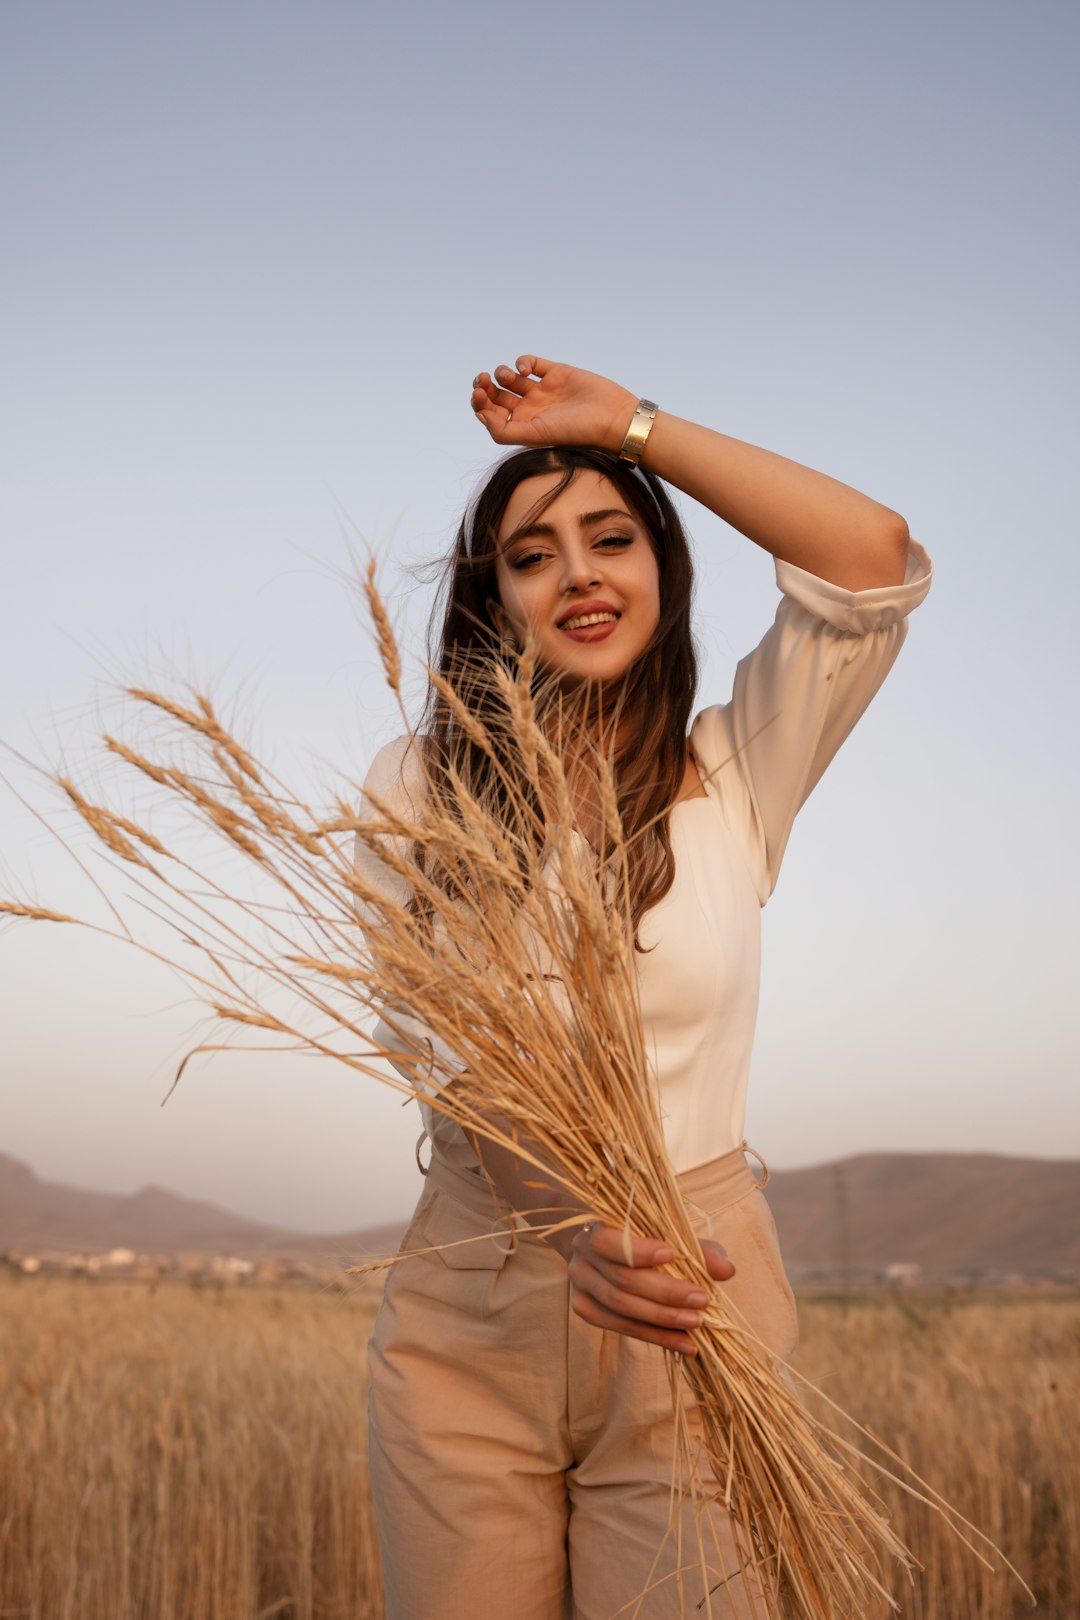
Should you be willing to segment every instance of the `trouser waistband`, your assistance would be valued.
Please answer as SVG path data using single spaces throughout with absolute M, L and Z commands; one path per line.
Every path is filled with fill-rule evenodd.
M 739 1147 L 678 1175 L 680 1188 L 689 1205 L 703 1217 L 716 1216 L 764 1184 L 769 1177 L 764 1161 L 755 1153 L 765 1172 L 762 1183 L 758 1181 L 746 1160 L 747 1146 L 745 1142 Z M 436 1148 L 427 1171 L 429 1183 L 465 1207 L 478 1221 L 489 1227 L 506 1220 L 510 1214 L 508 1207 L 495 1191 L 485 1175 L 447 1161 Z

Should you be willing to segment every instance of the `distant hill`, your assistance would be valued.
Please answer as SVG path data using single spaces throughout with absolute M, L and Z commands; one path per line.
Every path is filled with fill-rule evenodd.
M 280 1235 L 274 1228 L 247 1221 L 207 1203 L 184 1198 L 152 1185 L 128 1196 L 104 1194 L 40 1180 L 28 1166 L 8 1156 L 0 1154 L 0 1247 L 26 1249 L 59 1248 L 102 1250 L 120 1245 L 152 1252 L 228 1248 L 237 1241 L 271 1246 Z
M 900 1262 L 919 1263 L 927 1276 L 968 1271 L 1067 1273 L 1080 1279 L 1080 1160 L 1041 1160 L 986 1154 L 866 1154 L 823 1165 L 775 1173 L 766 1192 L 776 1220 L 786 1260 L 827 1266 L 840 1270 Z
M 344 1256 L 381 1255 L 395 1250 L 403 1229 L 402 1222 L 358 1233 L 318 1236 L 299 1234 L 237 1216 L 210 1203 L 186 1198 L 151 1185 L 132 1195 L 103 1194 L 39 1179 L 26 1164 L 0 1153 L 0 1250 L 98 1252 L 124 1246 L 141 1253 L 168 1255 L 182 1253 L 233 1255 L 248 1258 L 295 1255 L 334 1260 Z
M 1017 1272 L 1080 1277 L 1080 1160 L 1045 1161 L 984 1154 L 868 1154 L 807 1168 L 772 1173 L 767 1194 L 779 1228 L 784 1255 L 795 1273 L 817 1265 L 839 1273 L 906 1262 L 920 1265 L 928 1278 L 963 1272 Z M 223 1254 L 249 1258 L 296 1255 L 328 1263 L 394 1252 L 403 1224 L 312 1237 L 248 1220 L 214 1206 L 150 1186 L 131 1196 L 101 1194 L 39 1179 L 27 1165 L 0 1153 L 0 1250 L 99 1252 L 120 1246 L 151 1254 Z

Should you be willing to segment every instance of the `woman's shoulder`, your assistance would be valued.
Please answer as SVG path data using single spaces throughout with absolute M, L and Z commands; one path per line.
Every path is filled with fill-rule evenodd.
M 404 734 L 385 744 L 373 757 L 363 783 L 363 792 L 367 795 L 374 795 L 383 800 L 419 802 L 423 797 L 423 767 L 419 752 L 419 740 L 411 734 Z
M 689 730 L 688 740 L 691 752 L 701 773 L 712 772 L 724 757 L 730 752 L 732 741 L 728 705 L 722 704 L 712 704 L 696 712 Z

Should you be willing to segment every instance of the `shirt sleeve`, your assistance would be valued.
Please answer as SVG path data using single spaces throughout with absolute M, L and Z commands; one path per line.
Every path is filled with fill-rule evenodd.
M 931 563 L 921 544 L 911 541 L 905 583 L 852 593 L 785 562 L 776 561 L 776 579 L 783 596 L 774 622 L 757 648 L 738 664 L 730 703 L 701 710 L 690 731 L 691 746 L 709 793 L 719 800 L 730 829 L 745 850 L 762 905 L 773 891 L 795 816 L 885 679 L 906 636 L 906 616 L 925 598 L 931 583 Z
M 448 1068 L 460 1070 L 464 1065 L 434 1036 L 414 1009 L 396 1006 L 385 1008 L 373 1031 L 372 1039 L 381 1046 L 400 1055 L 386 1059 L 409 1082 L 434 1095 L 440 1088 L 432 1076 L 436 1057 L 444 1074 Z M 379 814 L 368 793 L 374 794 L 382 803 L 409 819 L 416 819 L 423 802 L 423 779 L 420 765 L 409 737 L 401 737 L 378 751 L 363 783 L 361 814 Z M 354 867 L 370 887 L 392 902 L 407 907 L 411 896 L 409 881 L 391 867 L 358 835 L 354 847 Z M 379 907 L 371 902 L 357 906 L 361 928 L 371 937 L 379 922 Z M 407 841 L 403 836 L 385 835 L 385 844 L 400 857 L 408 855 Z

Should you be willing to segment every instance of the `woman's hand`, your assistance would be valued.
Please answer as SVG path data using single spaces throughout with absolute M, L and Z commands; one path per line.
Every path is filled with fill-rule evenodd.
M 626 1237 L 621 1230 L 597 1224 L 580 1229 L 568 1247 L 572 1307 L 579 1316 L 596 1327 L 617 1332 L 685 1354 L 696 1353 L 688 1330 L 699 1326 L 710 1296 L 696 1284 L 672 1276 L 658 1268 L 676 1258 L 673 1250 L 663 1241 L 636 1236 Z M 710 1276 L 719 1283 L 731 1279 L 735 1270 L 721 1244 L 705 1239 L 701 1245 Z
M 471 397 L 472 409 L 497 444 L 505 446 L 540 447 L 562 444 L 582 445 L 616 451 L 621 448 L 637 405 L 637 397 L 617 384 L 594 373 L 529 355 L 519 356 L 514 367 L 499 365 L 492 374 L 481 372 L 474 381 Z

